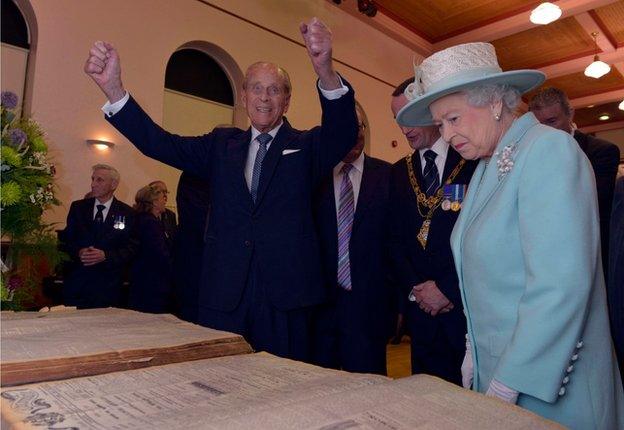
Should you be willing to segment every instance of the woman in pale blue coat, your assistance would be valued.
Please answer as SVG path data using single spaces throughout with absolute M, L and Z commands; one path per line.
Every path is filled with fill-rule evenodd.
M 467 351 L 462 370 L 465 387 L 517 404 L 547 418 L 574 429 L 624 429 L 624 397 L 610 336 L 600 253 L 600 236 L 594 177 L 590 164 L 571 135 L 540 124 L 530 112 L 516 118 L 514 112 L 521 94 L 541 84 L 545 78 L 540 72 L 528 70 L 501 72 L 493 46 L 485 43 L 472 43 L 448 48 L 429 57 L 416 69 L 416 83 L 405 93 L 412 101 L 397 114 L 398 123 L 407 126 L 439 125 L 442 136 L 465 158 L 481 160 L 473 176 L 451 239 L 468 326 Z

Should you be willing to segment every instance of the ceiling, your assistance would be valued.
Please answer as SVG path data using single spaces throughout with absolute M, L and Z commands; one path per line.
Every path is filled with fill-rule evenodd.
M 542 2 L 538 1 L 518 0 L 375 0 L 378 12 L 373 19 L 357 12 L 357 0 L 343 0 L 339 7 L 412 48 L 419 54 L 424 56 L 456 44 L 485 40 L 495 46 L 502 70 L 530 68 L 543 71 L 547 77 L 546 85 L 559 87 L 567 93 L 576 111 L 575 120 L 577 126 L 587 132 L 624 128 L 624 111 L 618 110 L 618 105 L 624 98 L 624 0 L 564 0 L 552 1 L 564 11 L 560 19 L 546 26 L 532 24 L 529 20 L 530 11 Z M 601 59 L 611 65 L 611 72 L 599 79 L 588 78 L 582 73 L 597 52 Z M 610 114 L 610 120 L 598 120 L 602 114 Z M 591 32 L 598 32 L 596 48 Z

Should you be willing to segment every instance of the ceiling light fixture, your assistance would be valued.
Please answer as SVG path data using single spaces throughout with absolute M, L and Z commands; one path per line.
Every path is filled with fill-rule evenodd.
M 598 46 L 596 40 L 598 33 L 593 31 L 591 34 L 593 38 L 596 49 L 596 54 L 592 63 L 587 66 L 584 72 L 585 76 L 591 77 L 597 79 L 598 79 L 610 72 L 611 68 L 608 64 L 600 60 L 598 54 Z
M 552 3 L 548 2 L 542 3 L 534 9 L 532 11 L 530 15 L 530 21 L 535 24 L 542 25 L 546 25 L 559 19 L 562 14 L 560 7 Z
M 114 143 L 109 141 L 97 139 L 87 139 L 86 142 L 88 145 L 92 145 L 92 146 L 101 151 L 105 151 L 111 149 L 113 149 L 115 145 Z
M 599 120 L 604 121 L 611 119 L 609 118 L 611 117 L 607 114 L 602 114 L 604 115 L 599 116 Z

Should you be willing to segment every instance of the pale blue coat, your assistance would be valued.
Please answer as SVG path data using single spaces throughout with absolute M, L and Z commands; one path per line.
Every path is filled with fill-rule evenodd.
M 594 177 L 590 163 L 570 135 L 538 123 L 534 115 L 528 112 L 516 120 L 500 142 L 488 165 L 483 159 L 474 173 L 462 210 L 451 237 L 451 241 L 464 305 L 475 370 L 473 390 L 485 393 L 492 377 L 519 392 L 518 405 L 574 429 L 624 429 L 624 397 L 610 337 L 604 281 L 601 264 L 599 222 Z M 505 146 L 510 148 L 511 169 L 505 174 L 500 170 Z

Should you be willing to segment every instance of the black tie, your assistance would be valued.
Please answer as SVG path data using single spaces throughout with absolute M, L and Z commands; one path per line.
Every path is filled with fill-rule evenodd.
M 425 185 L 425 192 L 427 196 L 434 195 L 438 188 L 440 184 L 439 179 L 439 175 L 438 170 L 435 163 L 435 158 L 437 157 L 437 153 L 432 150 L 427 150 L 424 155 L 426 162 L 423 174 Z
M 103 223 L 104 221 L 103 211 L 106 207 L 105 205 L 99 204 L 97 206 L 97 212 L 94 219 L 95 223 L 98 224 Z

